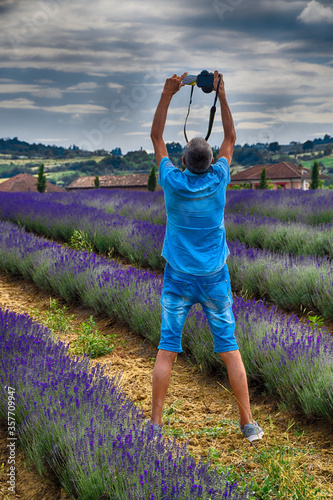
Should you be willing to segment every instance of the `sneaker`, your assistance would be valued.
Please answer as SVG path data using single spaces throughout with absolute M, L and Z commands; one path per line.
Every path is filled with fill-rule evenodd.
M 156 435 L 162 434 L 162 431 L 163 425 L 155 424 L 153 424 L 153 434 Z
M 151 436 L 155 441 L 158 437 L 158 436 L 162 434 L 163 426 L 164 425 L 154 424 L 150 419 L 150 421 L 145 423 L 145 428 L 147 433 L 151 435 Z
M 255 421 L 253 421 L 253 423 L 246 424 L 243 429 L 240 425 L 240 427 L 241 431 L 246 438 L 252 443 L 254 441 L 262 439 L 264 433 L 263 431 Z

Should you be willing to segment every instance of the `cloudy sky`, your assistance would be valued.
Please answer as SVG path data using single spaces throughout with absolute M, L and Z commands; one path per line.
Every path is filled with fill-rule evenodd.
M 0 0 L 0 136 L 67 147 L 73 144 L 88 150 L 120 148 L 125 152 L 141 148 L 151 151 L 150 128 L 154 112 L 166 77 L 176 73 L 198 74 L 203 68 L 213 72 L 216 68 L 223 73 L 227 95 L 236 126 L 237 144 L 278 141 L 283 144 L 321 137 L 327 133 L 333 136 L 332 58 L 333 9 L 331 0 L 182 0 L 128 0 L 120 2 L 108 0 Z M 164 137 L 167 142 L 178 141 L 185 145 L 183 129 L 190 93 L 190 87 L 183 87 L 172 101 Z M 214 100 L 213 94 L 204 94 L 197 86 L 194 91 L 192 110 L 188 122 L 188 136 L 206 136 L 209 112 Z M 223 135 L 218 109 L 210 141 L 213 146 L 221 143 Z

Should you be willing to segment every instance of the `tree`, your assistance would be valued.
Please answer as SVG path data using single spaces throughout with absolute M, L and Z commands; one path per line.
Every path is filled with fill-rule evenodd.
M 266 168 L 263 168 L 263 170 L 261 172 L 260 180 L 259 189 L 267 189 L 268 185 L 267 187 L 266 170 Z
M 122 152 L 120 147 L 117 147 L 111 150 L 111 154 L 115 156 L 122 156 Z
M 170 156 L 174 154 L 181 153 L 183 152 L 183 148 L 179 142 L 172 142 L 170 143 L 166 143 L 166 147 L 168 152 L 169 157 Z
M 45 192 L 46 186 L 46 176 L 44 173 L 44 164 L 42 163 L 39 168 L 38 172 L 37 185 L 37 191 L 41 193 Z
M 100 181 L 99 176 L 96 175 L 95 179 L 94 180 L 94 184 L 96 189 L 100 188 Z
M 332 154 L 333 148 L 333 147 L 332 143 L 328 144 L 327 144 L 324 149 L 324 156 L 328 156 Z
M 319 175 L 319 166 L 317 161 L 314 161 L 311 173 L 311 178 L 310 189 L 318 189 L 319 187 L 320 182 Z
M 313 150 L 314 145 L 313 142 L 314 141 L 308 140 L 303 144 L 303 149 L 304 151 L 308 151 Z
M 273 142 L 269 144 L 268 149 L 274 153 L 280 151 L 280 146 L 278 142 Z
M 149 175 L 148 182 L 148 190 L 152 192 L 154 192 L 156 188 L 157 183 L 156 180 L 156 173 L 155 166 L 154 164 Z

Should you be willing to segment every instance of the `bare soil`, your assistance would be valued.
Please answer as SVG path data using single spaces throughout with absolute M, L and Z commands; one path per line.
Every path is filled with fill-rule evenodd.
M 265 437 L 258 445 L 252 446 L 241 434 L 238 428 L 238 410 L 227 381 L 215 376 L 207 376 L 179 355 L 174 366 L 171 384 L 165 407 L 165 434 L 180 435 L 179 439 L 188 442 L 189 449 L 197 456 L 212 456 L 214 463 L 234 467 L 239 472 L 255 476 L 258 483 L 265 480 L 261 451 L 289 450 L 289 465 L 294 468 L 295 482 L 300 481 L 303 471 L 313 478 L 313 487 L 327 493 L 327 498 L 333 498 L 333 429 L 324 420 L 309 421 L 296 412 L 284 411 L 274 397 L 261 394 L 254 388 L 250 389 L 253 416 L 265 430 Z M 122 372 L 122 385 L 125 392 L 144 412 L 149 419 L 151 400 L 151 379 L 157 349 L 124 326 L 105 316 L 97 316 L 87 307 L 73 304 L 68 307 L 68 315 L 74 314 L 77 325 L 93 316 L 100 331 L 104 334 L 116 334 L 114 351 L 109 355 L 98 358 L 97 363 L 108 364 L 107 373 Z M 17 449 L 17 472 L 16 495 L 9 495 L 6 482 L 8 469 L 7 435 L 6 423 L 1 423 L 0 433 L 0 499 L 13 498 L 27 500 L 65 500 L 69 498 L 53 478 L 40 478 L 34 472 L 32 467 L 27 465 L 21 452 Z M 21 278 L 0 272 L 0 307 L 26 314 L 37 308 L 47 315 L 51 298 L 58 298 L 47 292 L 37 289 L 34 284 Z M 59 337 L 65 342 L 73 342 L 77 335 L 73 333 Z

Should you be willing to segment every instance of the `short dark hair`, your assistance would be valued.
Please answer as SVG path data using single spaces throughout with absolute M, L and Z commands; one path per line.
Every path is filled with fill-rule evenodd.
M 192 172 L 198 174 L 204 173 L 208 171 L 212 162 L 213 156 L 213 152 L 211 147 L 204 138 L 198 137 L 194 138 L 186 145 L 184 154 L 185 162 L 186 167 Z

